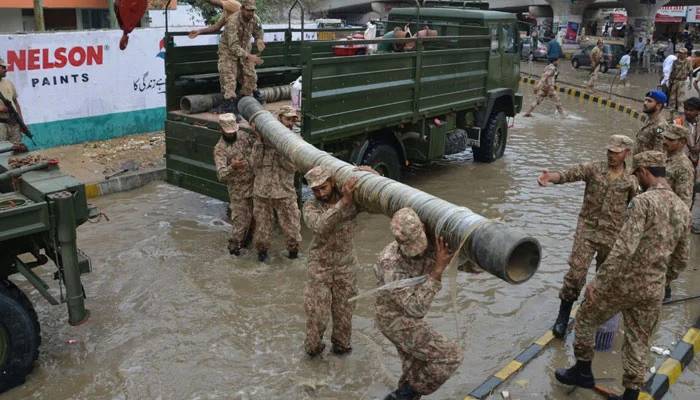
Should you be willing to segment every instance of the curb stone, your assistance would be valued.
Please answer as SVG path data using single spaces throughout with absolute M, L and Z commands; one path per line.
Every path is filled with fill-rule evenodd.
M 166 177 L 166 167 L 160 167 L 141 171 L 137 171 L 94 183 L 85 184 L 86 197 L 89 199 L 116 193 L 132 190 L 143 186 L 151 182 L 160 180 L 164 181 Z

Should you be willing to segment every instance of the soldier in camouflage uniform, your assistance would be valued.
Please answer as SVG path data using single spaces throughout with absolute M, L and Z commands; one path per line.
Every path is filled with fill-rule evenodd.
M 689 131 L 684 127 L 676 125 L 669 125 L 669 128 L 663 133 L 664 141 L 663 145 L 667 155 L 666 174 L 666 179 L 674 193 L 690 208 L 692 204 L 693 189 L 694 183 L 694 171 L 692 163 L 683 150 L 686 148 Z
M 348 353 L 352 350 L 351 342 L 352 315 L 355 305 L 347 300 L 356 294 L 356 279 L 354 267 L 357 262 L 354 252 L 353 238 L 355 227 L 355 218 L 360 210 L 353 201 L 353 192 L 358 179 L 349 179 L 339 192 L 330 173 L 323 167 L 317 166 L 307 172 L 305 178 L 314 195 L 314 199 L 307 201 L 303 208 L 304 221 L 313 234 L 308 256 L 308 280 L 304 292 L 304 308 L 307 316 L 304 349 L 312 357 L 321 354 L 325 348 L 323 337 L 329 317 L 332 317 L 333 329 L 331 338 L 332 352 L 339 355 Z M 363 166 L 357 169 L 375 173 L 371 168 Z
M 254 165 L 253 148 L 255 141 L 254 136 L 239 128 L 234 114 L 220 114 L 219 119 L 222 135 L 214 148 L 214 159 L 218 180 L 227 185 L 230 203 L 232 231 L 228 246 L 230 254 L 238 256 L 246 238 L 251 229 L 253 210 L 253 199 Z
M 409 287 L 380 291 L 376 301 L 376 323 L 381 332 L 395 345 L 402 363 L 402 374 L 398 383 L 398 389 L 386 396 L 384 400 L 416 399 L 434 392 L 452 375 L 462 362 L 463 353 L 458 344 L 448 339 L 433 329 L 424 319 L 435 296 L 441 288 L 441 277 L 452 256 L 443 239 L 439 238 L 435 246 L 429 246 L 424 226 L 416 213 L 410 208 L 403 208 L 395 213 L 391 222 L 391 230 L 395 240 L 383 249 L 375 266 L 375 272 L 379 286 L 405 279 L 426 275 L 427 279 L 424 283 Z
M 625 339 L 622 350 L 624 394 L 610 399 L 636 400 L 644 383 L 650 339 L 653 334 L 659 318 L 665 288 L 687 265 L 689 254 L 689 227 L 690 217 L 688 207 L 670 189 L 664 178 L 666 159 L 662 152 L 650 151 L 635 155 L 633 159 L 634 172 L 645 192 L 635 197 L 629 204 L 625 222 L 607 259 L 599 269 L 595 278 L 586 288 L 586 299 L 579 311 L 576 320 L 574 350 L 577 361 L 570 369 L 558 369 L 555 374 L 557 380 L 564 384 L 593 389 L 595 382 L 591 367 L 594 351 L 594 339 L 597 328 L 617 313 L 622 311 L 625 327 Z
M 557 184 L 582 181 L 586 182 L 583 204 L 580 212 L 572 249 L 568 262 L 570 267 L 564 278 L 564 282 L 559 294 L 561 301 L 559 312 L 552 331 L 556 337 L 563 338 L 566 332 L 572 307 L 586 282 L 586 277 L 590 263 L 595 255 L 597 268 L 604 262 L 623 222 L 624 213 L 628 203 L 636 194 L 638 187 L 636 179 L 625 172 L 625 159 L 630 152 L 633 142 L 629 137 L 622 135 L 612 135 L 607 146 L 607 161 L 603 161 L 579 164 L 559 172 L 550 172 L 545 169 L 537 180 L 540 185 L 545 186 L 550 182 Z
M 254 151 L 256 155 L 256 167 L 254 187 L 254 212 L 256 224 L 255 231 L 255 246 L 258 252 L 258 258 L 261 262 L 266 260 L 270 243 L 275 213 L 280 226 L 287 240 L 286 244 L 289 258 L 294 259 L 298 257 L 298 247 L 301 241 L 300 211 L 297 202 L 297 195 L 294 184 L 294 180 L 296 169 L 294 164 L 287 158 L 278 152 L 268 143 L 258 140 Z M 296 110 L 289 106 L 284 106 L 278 112 L 278 120 L 291 131 L 297 118 Z
M 224 101 L 220 108 L 223 112 L 235 112 L 237 100 L 236 90 L 238 81 L 241 82 L 240 92 L 241 96 L 253 95 L 257 88 L 257 77 L 254 66 L 262 64 L 262 59 L 257 55 L 251 53 L 251 39 L 255 38 L 255 42 L 259 55 L 264 50 L 265 46 L 263 39 L 263 33 L 262 24 L 259 18 L 255 13 L 256 8 L 255 0 L 241 0 L 241 9 L 227 19 L 224 30 L 220 38 L 219 47 L 219 60 L 218 64 L 220 84 L 223 93 Z
M 669 107 L 677 111 L 679 107 L 679 104 L 685 95 L 685 89 L 686 81 L 691 75 L 693 71 L 692 61 L 688 57 L 688 50 L 684 47 L 679 47 L 677 53 L 677 58 L 673 63 L 669 78 Z
M 563 114 L 563 110 L 559 96 L 555 87 L 555 83 L 558 70 L 559 59 L 555 57 L 550 64 L 546 66 L 542 75 L 535 89 L 536 95 L 536 99 L 527 112 L 522 116 L 527 117 L 531 117 L 534 110 L 545 98 L 551 98 L 555 103 L 555 107 L 560 114 Z
M 652 90 L 645 95 L 643 110 L 647 117 L 645 124 L 637 133 L 633 154 L 651 150 L 663 152 L 663 132 L 668 128 L 668 124 L 662 115 L 664 105 L 667 101 L 667 97 L 661 90 Z

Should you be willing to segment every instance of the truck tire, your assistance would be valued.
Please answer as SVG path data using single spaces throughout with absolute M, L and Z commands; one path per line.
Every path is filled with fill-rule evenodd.
M 476 161 L 490 163 L 503 156 L 505 150 L 507 139 L 507 128 L 506 115 L 503 111 L 497 112 L 494 111 L 490 116 L 485 130 L 482 131 L 479 147 L 472 147 L 473 154 Z
M 375 144 L 371 146 L 362 159 L 362 165 L 369 165 L 382 175 L 391 179 L 398 181 L 401 176 L 401 165 L 399 157 L 395 149 L 391 145 L 385 144 Z
M 0 283 L 0 393 L 24 383 L 26 377 L 33 368 L 33 363 L 37 360 L 40 341 L 40 330 L 37 315 L 31 303 L 20 289 L 11 282 L 3 279 Z
M 467 134 L 464 130 L 458 129 L 448 134 L 446 138 L 444 155 L 448 155 L 460 153 L 467 149 Z

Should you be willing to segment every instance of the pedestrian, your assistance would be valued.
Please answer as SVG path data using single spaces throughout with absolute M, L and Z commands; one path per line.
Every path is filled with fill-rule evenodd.
M 686 82 L 690 78 L 693 71 L 692 64 L 688 57 L 687 49 L 680 47 L 677 53 L 677 58 L 673 63 L 669 77 L 669 88 L 670 92 L 669 97 L 669 107 L 678 112 L 680 102 L 684 99 Z
M 553 100 L 557 111 L 563 115 L 564 113 L 560 98 L 555 87 L 555 83 L 558 72 L 559 58 L 554 58 L 545 68 L 541 77 L 535 88 L 536 99 L 528 110 L 523 116 L 528 117 L 532 116 L 532 112 L 545 98 L 549 98 Z
M 563 57 L 563 53 L 560 45 L 556 38 L 552 38 L 547 44 L 547 57 L 550 64 L 555 60 L 557 60 Z
M 591 50 L 590 57 L 591 67 L 592 69 L 590 77 L 586 87 L 590 90 L 595 90 L 595 85 L 598 78 L 598 74 L 602 64 L 604 54 L 603 53 L 603 44 L 602 40 L 598 40 L 596 46 Z
M 667 96 L 670 94 L 670 81 L 669 83 L 671 72 L 673 65 L 677 58 L 675 54 L 671 54 L 664 59 L 662 66 L 662 72 L 663 76 L 660 85 L 663 90 Z
M 255 142 L 255 159 L 254 200 L 255 231 L 254 239 L 259 261 L 263 262 L 267 259 L 275 216 L 277 216 L 277 221 L 286 239 L 286 245 L 289 259 L 296 259 L 298 255 L 299 245 L 302 239 L 301 235 L 300 214 L 294 181 L 296 170 L 294 163 L 282 154 L 276 151 L 269 142 L 260 139 Z M 297 120 L 297 112 L 290 106 L 285 106 L 277 111 L 278 120 L 291 132 Z
M 226 184 L 229 197 L 231 217 L 231 235 L 228 245 L 229 254 L 240 256 L 240 250 L 247 245 L 250 240 L 253 229 L 253 195 L 254 173 L 254 159 L 253 150 L 255 143 L 255 139 L 253 135 L 244 130 L 240 129 L 233 114 L 219 114 L 219 123 L 222 135 L 214 148 L 214 162 L 216 167 L 217 177 L 219 181 Z
M 555 337 L 561 338 L 565 336 L 571 310 L 586 282 L 586 277 L 590 264 L 595 256 L 597 269 L 601 266 L 605 260 L 624 220 L 624 214 L 628 204 L 637 192 L 638 184 L 634 177 L 626 173 L 625 159 L 630 153 L 633 143 L 632 139 L 623 135 L 612 135 L 607 144 L 607 161 L 590 162 L 579 164 L 557 172 L 549 172 L 546 168 L 538 178 L 538 185 L 546 186 L 550 183 L 559 184 L 582 181 L 586 183 L 583 202 L 579 216 L 569 261 L 569 269 L 566 274 L 559 295 L 561 301 L 558 315 L 552 330 Z
M 383 249 L 375 266 L 375 273 L 380 287 L 387 284 L 405 279 L 425 276 L 426 280 L 418 285 L 396 289 L 387 289 L 379 292 L 376 301 L 375 321 L 382 334 L 394 344 L 401 360 L 402 373 L 395 391 L 386 396 L 383 400 L 414 400 L 434 392 L 456 371 L 463 359 L 463 353 L 458 344 L 437 332 L 424 318 L 428 312 L 435 296 L 441 289 L 441 278 L 452 257 L 452 253 L 442 237 L 438 238 L 433 245 L 429 244 L 423 223 L 412 208 L 402 208 L 395 213 L 391 221 L 391 230 L 395 240 Z
M 358 178 L 348 179 L 339 191 L 332 175 L 323 167 L 317 166 L 307 172 L 305 178 L 315 197 L 305 203 L 303 209 L 304 221 L 313 234 L 308 256 L 308 280 L 304 292 L 304 309 L 307 317 L 304 349 L 309 356 L 313 357 L 322 353 L 325 348 L 323 337 L 330 316 L 333 325 L 331 339 L 333 353 L 339 355 L 347 354 L 352 351 L 351 342 L 352 316 L 354 304 L 347 301 L 356 294 L 356 277 L 354 269 L 357 262 L 354 252 L 353 240 L 355 228 L 355 219 L 359 211 L 358 207 L 353 201 L 353 194 Z M 362 165 L 359 170 L 375 173 L 371 168 Z
M 262 24 L 259 18 L 255 13 L 256 9 L 255 0 L 241 0 L 241 9 L 227 19 L 224 31 L 219 40 L 219 60 L 218 64 L 220 84 L 224 99 L 220 107 L 220 111 L 237 113 L 237 106 L 238 96 L 236 91 L 239 80 L 241 84 L 239 90 L 241 96 L 257 95 L 257 77 L 254 66 L 264 63 L 260 55 L 265 47 Z M 257 49 L 257 54 L 252 53 L 253 38 Z
M 663 134 L 664 139 L 663 146 L 666 152 L 667 159 L 666 168 L 666 179 L 674 193 L 685 203 L 690 211 L 692 203 L 694 179 L 694 169 L 690 160 L 687 156 L 684 151 L 687 147 L 689 131 L 685 127 L 674 124 L 670 124 Z
M 209 3 L 216 7 L 220 7 L 224 10 L 215 23 L 202 29 L 191 30 L 188 34 L 188 38 L 193 39 L 202 34 L 217 33 L 224 27 L 230 16 L 234 14 L 240 10 L 241 4 L 235 0 L 209 0 Z
M 631 51 L 627 50 L 621 58 L 619 62 L 620 72 L 620 81 L 623 86 L 628 86 L 629 84 L 627 80 L 628 78 L 628 73 L 630 69 L 631 65 L 631 59 L 630 55 Z
M 666 95 L 660 90 L 653 90 L 646 93 L 643 106 L 643 111 L 647 118 L 646 122 L 637 134 L 633 154 L 651 150 L 663 151 L 663 132 L 668 128 L 668 124 L 662 116 L 664 106 L 667 101 Z
M 18 99 L 18 95 L 14 84 L 6 77 L 8 65 L 3 58 L 0 58 L 0 95 L 1 93 L 4 101 L 0 101 L 0 141 L 8 141 L 15 145 L 21 145 L 21 132 L 19 122 L 15 119 L 11 118 L 10 113 L 10 107 L 14 108 L 21 119 L 22 117 L 22 111 Z M 7 102 L 9 105 L 4 104 Z
M 619 312 L 624 316 L 625 334 L 622 352 L 624 394 L 608 399 L 636 400 L 643 385 L 645 378 L 650 341 L 658 322 L 666 287 L 672 282 L 687 265 L 689 252 L 689 209 L 670 189 L 665 179 L 665 154 L 655 151 L 638 153 L 633 159 L 633 171 L 645 192 L 636 196 L 629 204 L 625 221 L 606 260 L 600 267 L 594 279 L 586 288 L 585 299 L 576 316 L 574 348 L 577 363 L 569 369 L 556 369 L 555 376 L 560 383 L 593 389 L 595 381 L 591 366 L 594 355 L 594 339 L 597 328 Z
M 645 45 L 643 49 L 643 57 L 642 55 L 643 62 L 642 66 L 643 70 L 650 74 L 651 70 L 651 64 L 653 53 L 653 47 L 650 39 L 646 39 L 646 41 Z
M 643 36 L 639 36 L 637 41 L 635 42 L 634 47 L 634 54 L 636 58 L 637 62 L 640 66 L 643 64 L 642 59 L 643 61 L 643 56 L 645 48 L 645 44 Z

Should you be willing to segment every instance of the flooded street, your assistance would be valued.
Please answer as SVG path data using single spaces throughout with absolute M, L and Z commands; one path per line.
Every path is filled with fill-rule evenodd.
M 360 299 L 353 321 L 353 354 L 344 358 L 325 353 L 321 359 L 310 360 L 302 350 L 305 318 L 302 303 L 306 264 L 304 254 L 297 260 L 287 260 L 279 234 L 266 264 L 260 264 L 252 251 L 237 259 L 226 252 L 227 227 L 223 203 L 161 182 L 135 191 L 100 198 L 94 201 L 111 220 L 79 227 L 79 247 L 92 258 L 93 272 L 83 277 L 92 319 L 84 326 L 68 327 L 64 309 L 50 306 L 25 282 L 18 282 L 35 303 L 42 327 L 42 343 L 39 362 L 25 384 L 3 395 L 5 399 L 378 399 L 394 388 L 401 369 L 394 346 L 374 327 L 374 298 Z M 539 272 L 525 284 L 514 287 L 488 274 L 457 276 L 457 311 L 452 306 L 448 277 L 427 319 L 448 337 L 457 338 L 464 348 L 465 360 L 455 375 L 429 399 L 461 399 L 551 327 L 559 307 L 558 292 L 564 274 L 583 192 L 583 183 L 539 188 L 535 180 L 540 170 L 606 157 L 604 144 L 612 133 L 633 135 L 642 123 L 610 109 L 561 96 L 568 117 L 553 116 L 554 105 L 545 101 L 530 119 L 516 117 L 504 158 L 491 164 L 471 163 L 471 151 L 439 166 L 423 167 L 410 173 L 405 183 L 491 218 L 499 218 L 539 239 L 544 253 Z M 566 345 L 557 340 L 521 372 L 503 386 L 516 399 L 600 399 L 594 392 L 579 389 L 567 397 L 567 389 L 554 382 L 553 368 L 567 366 L 573 359 L 570 334 Z M 355 239 L 360 292 L 376 287 L 372 266 L 380 250 L 392 240 L 387 216 L 361 214 Z M 651 344 L 671 349 L 700 313 L 700 302 L 665 306 L 659 328 Z M 621 390 L 620 350 L 622 335 L 617 334 L 614 353 L 599 354 L 593 364 L 598 378 L 615 378 L 602 384 Z M 700 256 L 700 236 L 692 236 L 692 262 L 673 287 L 675 297 L 697 294 L 700 283 L 697 267 Z M 695 399 L 700 382 L 700 362 L 694 360 L 664 399 Z M 532 86 L 524 85 L 525 107 L 531 103 Z M 49 283 L 52 269 L 42 267 L 38 271 Z M 663 357 L 651 354 L 649 367 L 659 364 Z M 310 241 L 310 232 L 304 229 L 304 250 Z

